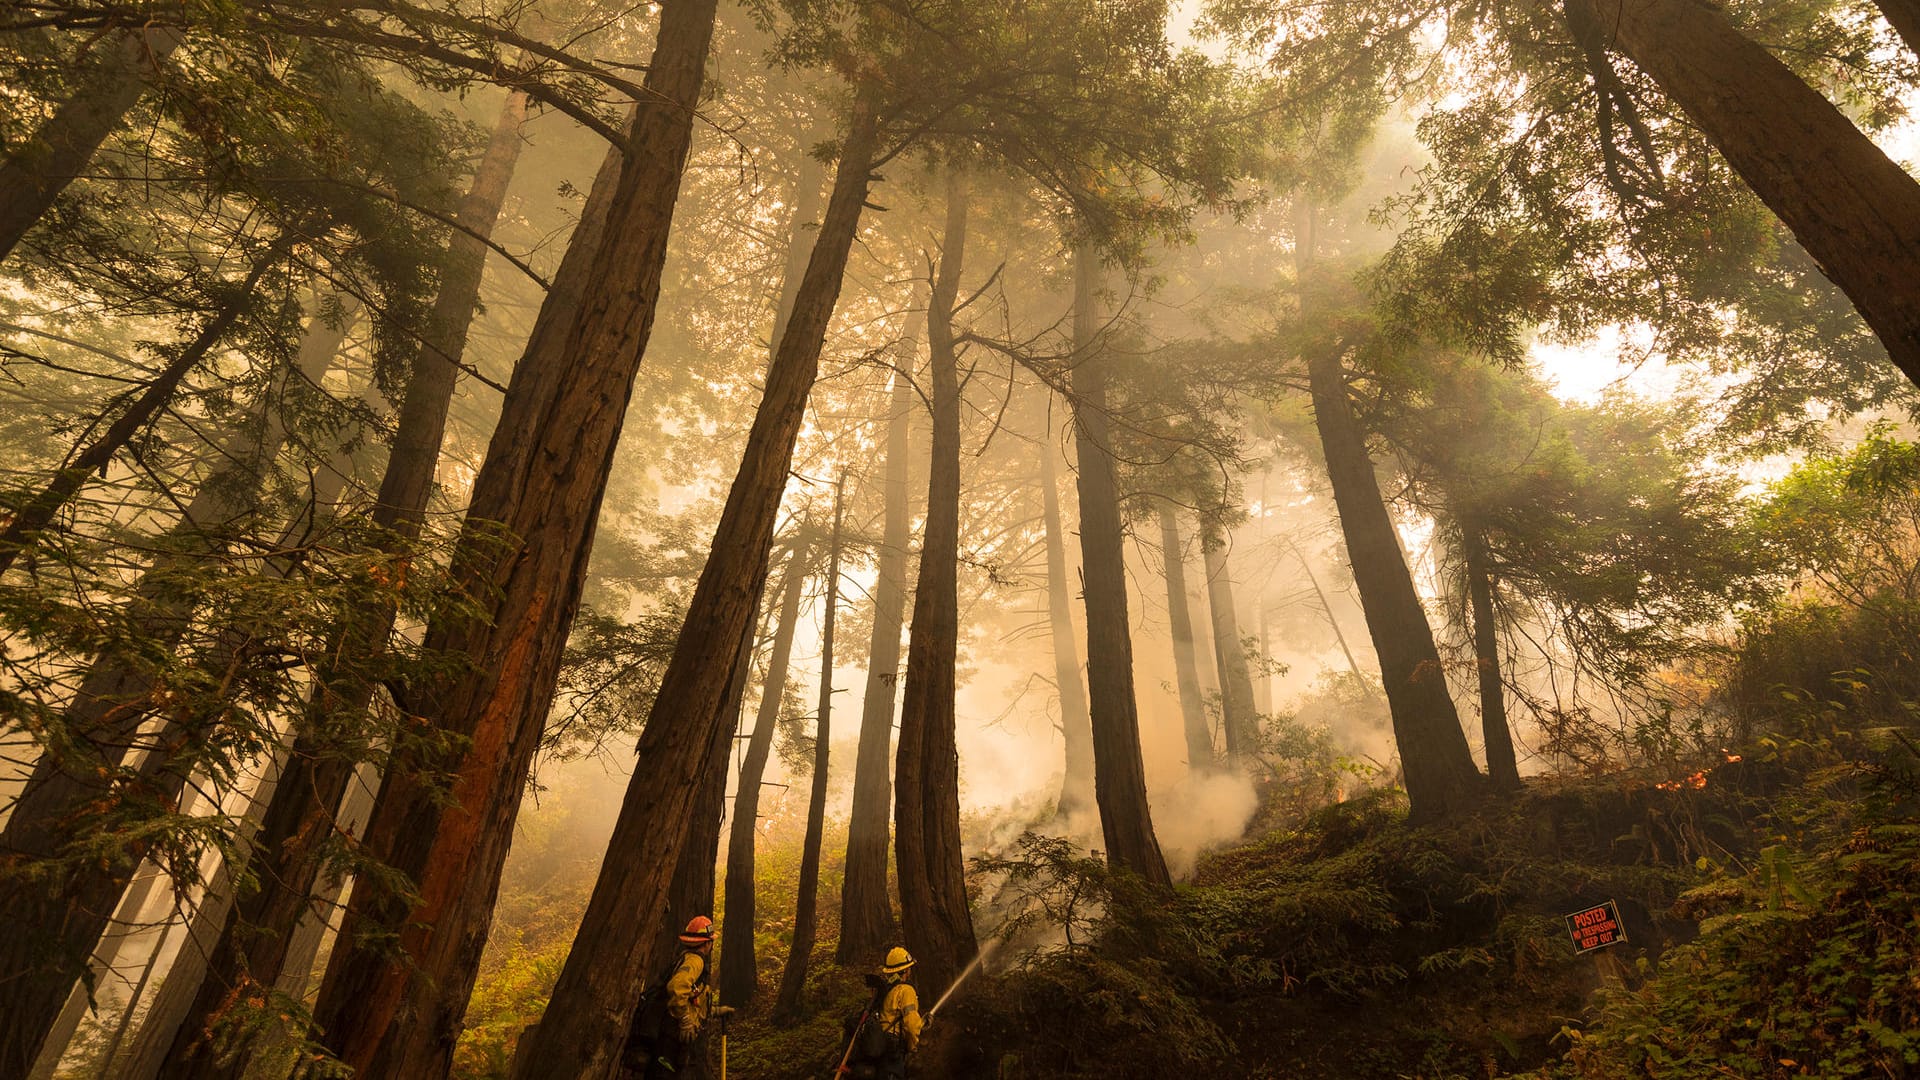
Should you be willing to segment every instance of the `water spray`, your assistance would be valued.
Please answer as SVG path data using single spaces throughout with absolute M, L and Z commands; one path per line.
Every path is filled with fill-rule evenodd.
M 981 950 L 946 990 L 927 1013 L 927 1019 L 931 1019 L 969 977 L 973 973 L 980 968 L 987 956 L 998 943 L 996 939 L 986 948 Z

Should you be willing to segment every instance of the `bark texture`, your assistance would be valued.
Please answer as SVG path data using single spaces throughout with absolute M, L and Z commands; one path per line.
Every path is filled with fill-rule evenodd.
M 1153 829 L 1139 735 L 1127 601 L 1123 528 L 1109 432 L 1104 364 L 1094 350 L 1096 333 L 1095 303 L 1097 258 L 1084 246 L 1075 252 L 1074 340 L 1079 357 L 1072 373 L 1072 399 L 1078 461 L 1078 488 L 1088 647 L 1088 670 L 1096 775 L 1096 792 L 1108 860 L 1154 885 L 1170 885 L 1171 879 Z
M 694 781 L 731 665 L 729 661 L 767 571 L 770 543 L 796 440 L 869 186 L 877 129 L 870 96 L 857 97 L 831 198 L 788 324 L 769 370 L 765 392 L 683 628 L 640 742 L 636 780 L 627 791 L 598 880 L 550 1003 L 515 1071 L 517 1080 L 556 1075 L 582 1079 L 610 1077 L 644 978 L 658 960 L 652 934 L 635 927 L 632 912 L 656 910 L 665 900 L 667 874 L 681 854 Z
M 605 226 L 576 305 L 550 293 L 504 398 L 502 415 L 475 483 L 465 531 L 454 555 L 453 574 L 481 615 L 455 611 L 432 620 L 424 644 L 433 653 L 467 658 L 470 668 L 420 687 L 402 704 L 440 733 L 465 740 L 466 752 L 453 762 L 434 745 L 397 747 L 399 759 L 385 777 L 365 844 L 366 852 L 414 881 L 417 904 L 359 882 L 315 1010 L 327 1046 L 363 1079 L 445 1075 L 484 943 L 524 783 L 555 688 L 564 647 L 575 614 L 613 456 L 654 318 L 671 219 L 683 174 L 715 20 L 716 0 L 677 0 L 662 6 L 657 41 Z M 716 723 L 754 592 L 746 586 L 732 617 L 713 629 L 703 660 L 708 693 L 684 704 L 687 714 Z M 703 722 L 675 776 L 682 819 L 712 734 Z M 679 851 L 677 845 L 658 861 L 658 887 L 642 910 L 658 910 Z M 629 934 L 651 938 L 652 922 L 626 914 Z M 617 1053 L 620 1032 L 608 1031 L 599 1051 Z M 445 791 L 431 777 L 441 768 L 454 774 Z M 393 933 L 392 952 L 375 944 L 383 932 Z M 632 1009 L 612 999 L 621 1020 Z
M 948 173 L 946 218 L 939 268 L 929 301 L 928 330 L 932 422 L 927 507 L 908 649 L 896 775 L 895 838 L 903 933 L 907 949 L 916 958 L 918 984 L 930 989 L 946 987 L 978 951 L 966 897 L 959 827 L 958 762 L 955 729 L 957 626 L 957 572 L 960 483 L 959 383 L 952 317 L 964 261 L 969 203 L 968 179 L 957 168 Z
M 835 486 L 834 513 L 823 599 L 822 646 L 814 753 L 808 807 L 796 901 L 796 912 L 790 950 L 777 995 L 776 1014 L 788 1018 L 799 1017 L 812 951 L 817 939 L 817 894 L 830 759 L 835 628 L 842 549 L 844 475 Z
M 723 1003 L 743 1009 L 751 1005 L 758 988 L 754 934 L 757 927 L 756 894 L 756 846 L 761 790 L 788 678 L 789 667 L 807 561 L 805 544 L 796 545 L 785 570 L 782 595 L 757 713 L 739 773 L 727 851 L 725 919 L 719 953 L 717 989 Z
M 686 840 L 671 880 L 654 955 L 674 956 L 679 933 L 694 915 L 712 915 L 716 893 L 715 871 L 718 860 L 721 827 L 726 807 L 726 785 L 731 749 L 738 728 L 746 683 L 749 677 L 759 620 L 760 597 L 756 597 L 754 614 L 742 636 L 720 722 L 713 725 L 714 734 L 693 807 Z
M 909 430 L 916 399 L 910 380 L 917 348 L 917 332 L 909 330 L 900 353 L 901 361 L 894 375 L 890 398 L 884 485 L 884 525 L 873 590 L 873 614 L 843 882 L 840 935 L 836 958 L 844 966 L 876 960 L 896 931 L 888 884 L 892 790 L 891 767 L 909 553 Z
M 1493 598 L 1493 580 L 1484 538 L 1470 527 L 1462 529 L 1462 554 L 1472 616 L 1476 669 L 1481 708 L 1484 745 L 1489 777 L 1494 787 L 1503 790 L 1516 790 L 1521 786 L 1514 743 L 1505 707 L 1505 691 L 1499 652 L 1499 638 Z
M 1565 12 L 1576 39 L 1595 36 L 1630 59 L 1688 114 L 1732 166 L 1851 300 L 1903 372 L 1920 384 L 1920 184 L 1853 124 L 1835 105 L 1732 23 L 1721 6 L 1694 0 L 1565 0 Z
M 98 59 L 85 74 L 76 93 L 47 120 L 29 141 L 0 162 L 0 260 L 4 260 L 86 165 L 150 85 L 151 80 L 182 40 L 181 32 L 174 27 L 150 26 L 114 32 L 98 50 Z
M 1211 769 L 1215 763 L 1211 733 L 1204 709 L 1204 697 L 1200 686 L 1192 620 L 1187 597 L 1183 545 L 1178 528 L 1177 513 L 1172 503 L 1159 503 L 1158 511 L 1168 599 L 1170 630 L 1175 658 L 1177 685 L 1191 770 L 1200 771 Z

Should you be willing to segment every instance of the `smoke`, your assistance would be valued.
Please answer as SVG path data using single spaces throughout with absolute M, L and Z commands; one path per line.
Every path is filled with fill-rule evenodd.
M 1194 771 L 1175 784 L 1150 794 L 1155 830 L 1170 872 L 1177 879 L 1189 878 L 1202 854 L 1215 847 L 1241 840 L 1257 808 L 1258 800 L 1251 778 L 1241 771 Z

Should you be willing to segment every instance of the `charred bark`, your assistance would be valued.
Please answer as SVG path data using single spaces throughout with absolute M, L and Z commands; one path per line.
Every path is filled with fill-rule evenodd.
M 1835 105 L 1732 23 L 1721 6 L 1692 0 L 1565 0 L 1564 12 L 1576 40 L 1598 40 L 1629 58 L 1684 110 L 1758 196 L 1782 220 L 1830 279 L 1846 293 L 1904 374 L 1920 384 L 1920 183 L 1855 126 Z
M 929 301 L 928 329 L 932 424 L 927 508 L 907 656 L 899 745 L 896 757 L 896 849 L 903 933 L 923 986 L 946 986 L 978 951 L 966 898 L 960 838 L 955 708 L 958 617 L 957 580 L 960 481 L 959 383 L 952 317 L 964 261 L 969 203 L 968 179 L 957 168 L 948 171 L 946 220 L 939 268 Z
M 1179 534 L 1176 510 L 1172 504 L 1162 501 L 1158 508 L 1168 601 L 1171 635 L 1175 657 L 1177 683 L 1191 771 L 1210 770 L 1215 764 L 1213 743 L 1204 708 L 1204 697 L 1200 687 L 1193 627 L 1187 597 L 1183 545 Z
M 844 874 L 840 934 L 836 957 L 843 966 L 874 959 L 886 946 L 896 930 L 888 887 L 888 859 L 892 802 L 891 764 L 909 555 L 909 427 L 916 399 L 910 381 L 917 349 L 917 333 L 908 331 L 892 381 L 884 483 L 884 523 L 873 596 L 873 615 Z
M 833 190 L 793 311 L 768 373 L 765 392 L 683 628 L 641 739 L 636 781 L 629 786 L 597 884 L 545 1015 L 515 1070 L 517 1080 L 559 1075 L 585 1080 L 610 1076 L 645 976 L 657 960 L 652 934 L 635 929 L 631 912 L 656 910 L 665 898 L 667 875 L 681 853 L 692 788 L 732 655 L 768 566 L 769 548 L 795 442 L 868 190 L 877 131 L 871 95 L 863 92 L 856 99 Z
M 1094 807 L 1093 733 L 1071 613 L 1072 594 L 1059 501 L 1055 448 L 1050 435 L 1040 450 L 1042 507 L 1048 575 L 1047 582 L 1048 611 L 1057 691 L 1064 742 L 1064 774 L 1056 813 L 1064 820 Z
M 550 292 L 505 395 L 502 416 L 476 480 L 465 531 L 453 557 L 454 580 L 474 605 L 432 619 L 424 642 L 431 653 L 465 658 L 468 670 L 431 680 L 408 694 L 408 709 L 430 722 L 437 737 L 397 747 L 367 832 L 366 853 L 414 882 L 412 899 L 358 882 L 315 1012 L 327 1046 L 363 1079 L 445 1075 L 480 958 L 512 830 L 573 621 L 614 452 L 655 315 L 669 228 L 686 161 L 715 19 L 715 0 L 664 4 L 656 44 L 607 219 L 576 304 Z M 754 593 L 745 580 L 730 618 L 714 626 L 701 660 L 708 691 L 701 700 L 675 700 L 672 668 L 662 691 L 698 723 L 673 780 L 682 821 L 719 712 Z M 632 910 L 658 910 L 680 848 L 661 857 L 651 901 L 625 912 L 626 933 L 651 940 L 652 921 L 632 919 Z M 618 991 L 608 997 L 620 1023 L 632 1009 Z M 617 1052 L 622 1032 L 608 1031 L 601 1052 Z M 465 744 L 456 761 L 443 751 L 448 736 Z M 433 779 L 442 769 L 453 774 L 447 791 Z
M 1510 791 L 1521 787 L 1515 747 L 1505 706 L 1505 691 L 1499 652 L 1499 638 L 1493 598 L 1493 582 L 1484 537 L 1470 527 L 1462 527 L 1462 553 L 1472 615 L 1476 670 L 1481 707 L 1484 745 L 1490 780 L 1496 789 Z
M 734 802 L 727 857 L 725 919 L 720 946 L 717 989 L 723 1003 L 744 1009 L 751 1005 L 758 988 L 754 936 L 757 925 L 756 896 L 756 846 L 761 790 L 785 691 L 807 560 L 805 544 L 797 544 L 785 570 L 781 601 L 756 718 L 741 765 Z
M 27 143 L 0 162 L 0 260 L 4 260 L 91 159 L 150 85 L 152 78 L 183 39 L 178 28 L 151 25 L 116 32 L 101 50 L 101 59 L 85 74 L 81 87 L 35 133 Z
M 1135 698 L 1124 557 L 1124 536 L 1109 433 L 1104 362 L 1096 350 L 1095 279 L 1097 264 L 1095 253 L 1082 245 L 1074 254 L 1074 340 L 1078 357 L 1072 373 L 1072 401 L 1079 469 L 1078 488 L 1089 663 L 1088 672 L 1096 773 L 1096 791 L 1108 861 L 1156 886 L 1172 882 L 1154 832 L 1147 796 Z
M 776 1015 L 791 1019 L 799 1014 L 812 952 L 817 936 L 817 894 L 830 757 L 835 627 L 842 548 L 844 476 L 835 485 L 834 515 L 824 593 L 821 667 L 812 776 L 796 901 L 796 911 L 791 946 L 777 995 Z

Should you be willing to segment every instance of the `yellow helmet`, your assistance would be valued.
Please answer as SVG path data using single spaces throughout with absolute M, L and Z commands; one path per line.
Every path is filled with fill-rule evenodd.
M 881 968 L 882 974 L 893 975 L 903 973 L 914 966 L 914 960 L 905 948 L 896 946 L 889 951 Z

